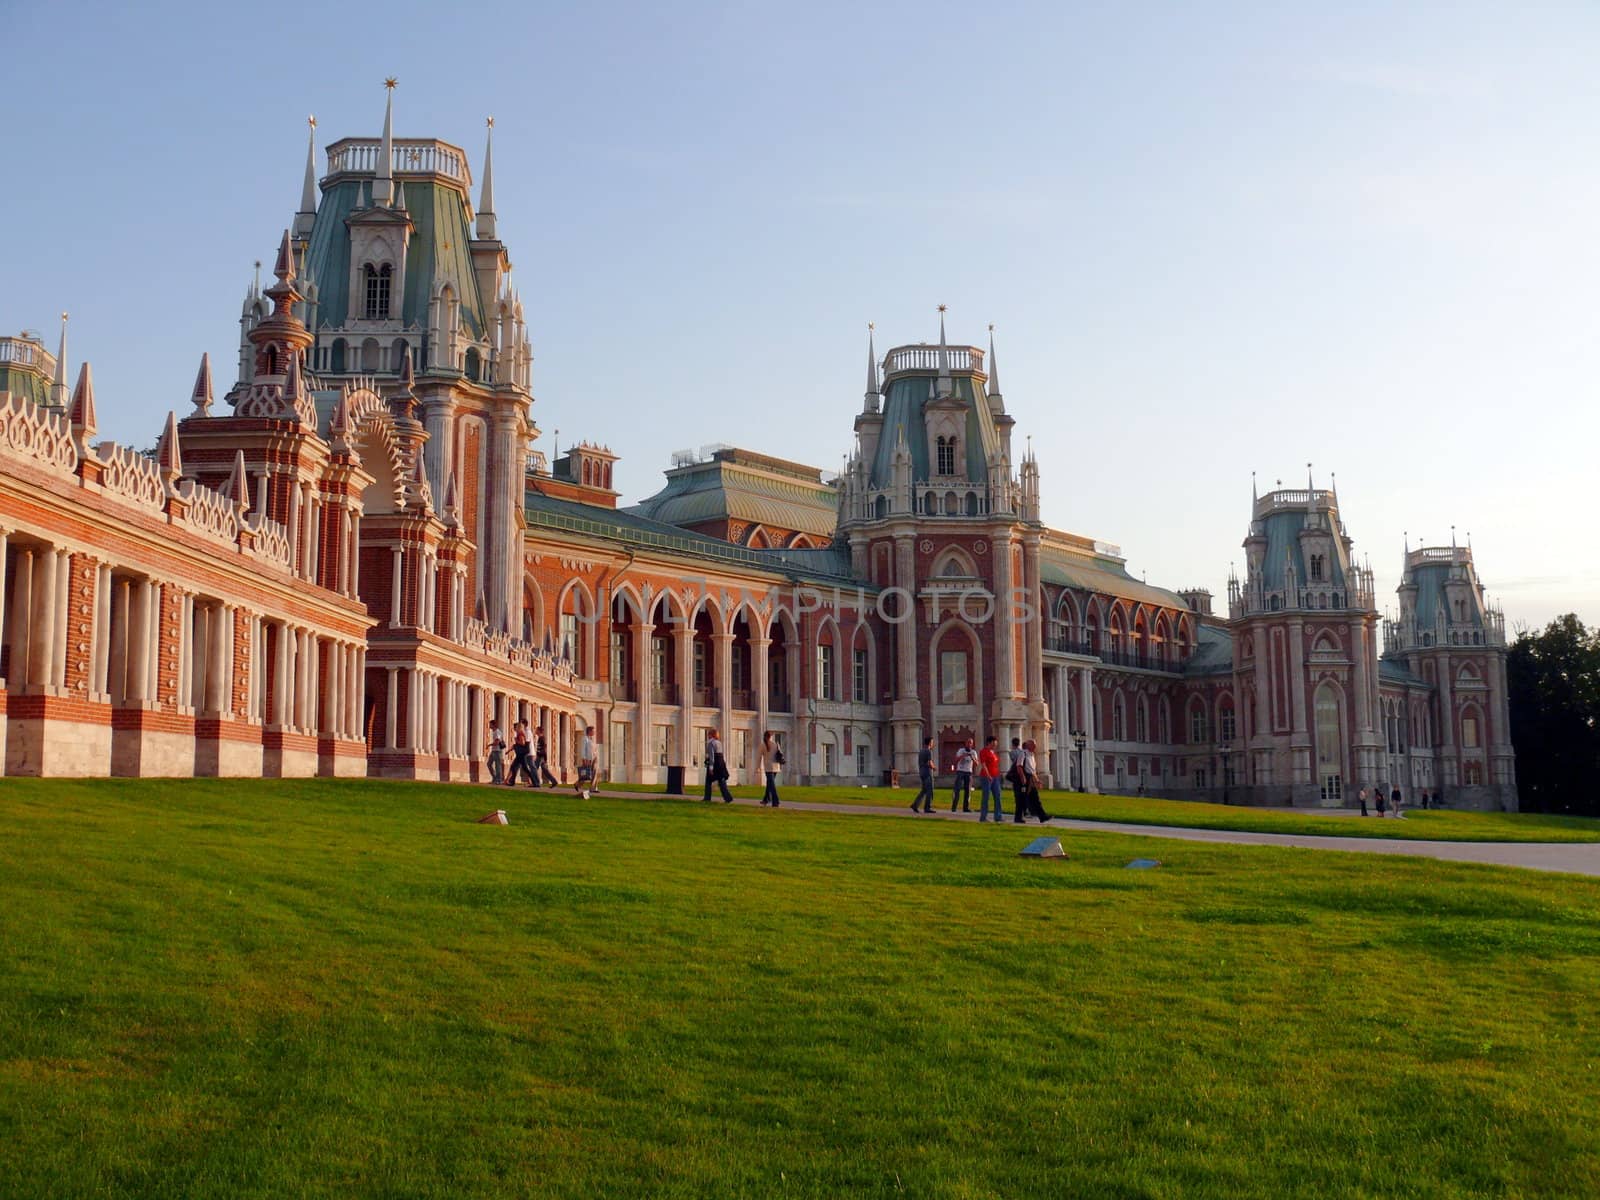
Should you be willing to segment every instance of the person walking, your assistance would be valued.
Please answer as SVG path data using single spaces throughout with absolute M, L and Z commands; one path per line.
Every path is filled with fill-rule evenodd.
M 1400 817 L 1402 804 L 1402 793 L 1397 784 L 1393 787 L 1390 798 L 1391 802 L 1391 812 L 1393 817 L 1397 819 Z
M 703 802 L 710 802 L 713 782 L 718 786 L 724 803 L 732 803 L 733 797 L 726 784 L 730 775 L 717 729 L 712 728 L 709 732 L 705 748 L 704 791 Z
M 918 754 L 917 764 L 920 787 L 911 807 L 913 812 L 922 811 L 931 815 L 934 793 L 933 748 L 934 738 L 926 737 Z
M 529 742 L 526 722 L 519 719 L 513 726 L 513 758 L 505 786 L 516 786 L 519 773 L 527 777 L 531 785 L 532 781 L 531 766 L 529 756 Z
M 1360 815 L 1365 818 L 1369 816 L 1368 803 L 1368 788 L 1362 787 L 1359 791 L 1358 798 L 1360 809 Z
M 491 783 L 497 785 L 503 783 L 505 739 L 497 721 L 490 720 L 487 753 L 487 764 Z
M 544 728 L 539 726 L 533 745 L 533 776 L 536 787 L 542 777 L 545 786 L 556 787 L 559 782 L 549 769 L 548 745 Z
M 1381 783 L 1374 788 L 1376 809 L 1379 818 L 1384 818 L 1386 815 L 1386 796 L 1385 791 Z
M 1014 806 L 1013 811 L 1013 823 L 1021 824 L 1025 823 L 1025 779 L 1023 769 L 1025 755 L 1020 738 L 1013 737 L 1011 741 L 1008 769 L 1005 778 L 1012 785 Z
M 1035 816 L 1041 824 L 1053 819 L 1043 808 L 1040 795 L 1035 742 L 1030 739 L 1022 744 L 1023 756 L 1021 765 L 1024 782 L 1024 796 L 1028 813 Z
M 987 821 L 991 796 L 995 823 L 999 823 L 1005 817 L 1001 807 L 1001 775 L 997 747 L 999 738 L 989 734 L 978 756 L 978 780 L 980 791 L 980 823 Z
M 598 794 L 597 781 L 597 765 L 598 755 L 593 726 L 586 726 L 580 749 L 580 762 L 575 779 L 575 792 L 581 799 L 588 799 L 593 794 Z
M 759 758 L 759 765 L 764 777 L 765 789 L 761 804 L 776 807 L 780 804 L 776 783 L 778 775 L 785 761 L 778 736 L 773 730 L 764 731 Z
M 970 813 L 969 803 L 973 771 L 977 761 L 977 754 L 974 748 L 974 739 L 968 738 L 956 753 L 954 766 L 955 774 L 955 782 L 952 794 L 951 811 L 953 814 L 959 801 L 962 813 Z
M 1427 789 L 1423 789 L 1421 797 L 1421 807 L 1425 812 L 1429 807 L 1430 796 Z

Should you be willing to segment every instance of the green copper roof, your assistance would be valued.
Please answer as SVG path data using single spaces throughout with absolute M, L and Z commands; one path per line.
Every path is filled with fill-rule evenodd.
M 1197 632 L 1196 650 L 1183 665 L 1183 674 L 1187 676 L 1201 676 L 1231 673 L 1233 666 L 1233 637 L 1231 631 L 1221 626 L 1201 622 Z
M 1121 566 L 1102 561 L 1098 563 L 1052 557 L 1047 549 L 1040 560 L 1040 573 L 1042 582 L 1179 610 L 1187 609 L 1187 605 L 1176 593 L 1132 579 Z
M 1292 561 L 1299 587 L 1303 589 L 1312 583 L 1299 538 L 1306 525 L 1306 514 L 1303 509 L 1286 508 L 1269 514 L 1262 519 L 1267 545 L 1262 565 L 1266 588 L 1270 590 L 1284 587 L 1286 563 Z M 1332 549 L 1329 578 L 1320 582 L 1342 590 L 1345 586 L 1346 550 L 1336 531 L 1329 537 Z
M 24 398 L 37 405 L 48 405 L 50 400 L 52 381 L 33 371 L 0 364 L 0 393 L 8 392 Z
M 451 279 L 459 299 L 463 324 L 474 338 L 482 338 L 487 327 L 487 309 L 479 292 L 470 254 L 471 235 L 464 198 L 456 189 L 441 182 L 409 179 L 401 183 L 406 214 L 414 227 L 408 242 L 400 318 L 407 325 L 427 326 L 433 289 L 440 278 Z M 351 242 L 347 223 L 352 214 L 367 208 L 371 180 L 343 179 L 324 190 L 309 240 L 306 271 L 318 286 L 318 326 L 344 326 L 350 319 Z
M 580 536 L 683 556 L 721 565 L 739 566 L 777 573 L 793 580 L 876 590 L 849 575 L 849 552 L 830 550 L 753 550 L 657 521 L 623 510 L 615 510 L 547 496 L 530 484 L 525 494 L 525 513 L 527 526 L 569 532 Z
M 888 487 L 893 481 L 893 457 L 902 435 L 912 458 L 914 481 L 927 481 L 930 477 L 925 409 L 940 381 L 932 374 L 899 376 L 890 382 L 884 400 L 884 421 L 869 476 L 869 487 Z M 949 380 L 953 394 L 966 404 L 966 425 L 964 439 L 966 455 L 965 474 L 970 483 L 987 484 L 987 455 L 999 445 L 988 410 L 988 400 L 975 390 L 973 377 L 958 375 Z
M 1445 587 L 1455 569 L 1450 562 L 1441 562 L 1436 565 L 1427 564 L 1414 567 L 1411 573 L 1411 581 L 1417 588 L 1414 611 L 1419 626 L 1442 626 L 1454 619 L 1449 608 Z M 1468 606 L 1466 623 L 1480 628 L 1483 622 L 1474 588 L 1468 588 L 1472 601 Z

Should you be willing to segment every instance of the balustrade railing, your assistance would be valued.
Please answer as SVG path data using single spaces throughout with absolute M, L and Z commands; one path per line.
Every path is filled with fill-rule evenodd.
M 982 371 L 984 351 L 976 347 L 964 346 L 909 346 L 892 349 L 886 357 L 886 374 L 904 371 L 921 370 Z
M 461 149 L 433 139 L 394 139 L 392 146 L 391 171 L 393 175 L 416 174 L 439 174 L 467 183 L 471 181 L 465 156 Z M 328 147 L 328 173 L 376 173 L 381 161 L 381 139 L 344 139 Z

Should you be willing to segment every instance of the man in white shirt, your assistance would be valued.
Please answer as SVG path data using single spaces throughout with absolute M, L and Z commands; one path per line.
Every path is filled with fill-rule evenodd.
M 726 784 L 730 774 L 719 737 L 719 731 L 713 727 L 709 732 L 706 744 L 704 766 L 704 789 L 703 802 L 710 802 L 713 783 L 719 786 L 724 803 L 731 803 L 733 798 Z
M 587 800 L 593 794 L 597 794 L 597 749 L 594 737 L 594 726 L 586 726 L 580 749 L 580 761 L 576 778 L 576 788 L 578 796 Z

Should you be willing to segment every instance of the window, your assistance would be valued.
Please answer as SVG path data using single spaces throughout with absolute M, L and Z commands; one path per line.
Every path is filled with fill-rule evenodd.
M 390 287 L 392 272 L 391 265 L 385 264 L 377 270 L 370 263 L 364 268 L 366 299 L 366 320 L 387 320 L 390 315 Z
M 653 753 L 657 765 L 663 766 L 668 765 L 673 746 L 671 726 L 659 725 L 653 727 Z
M 652 681 L 655 686 L 660 687 L 665 685 L 668 677 L 667 662 L 667 643 L 665 638 L 654 636 L 651 640 L 651 653 Z
M 869 749 L 867 745 L 858 741 L 855 750 L 855 757 L 856 775 L 865 776 L 870 773 L 869 754 Z
M 857 648 L 853 654 L 852 677 L 852 700 L 856 703 L 869 703 L 868 653 L 865 648 Z
M 559 656 L 576 665 L 578 659 L 579 633 L 578 616 L 573 613 L 561 613 L 560 618 L 560 633 Z
M 1465 716 L 1462 721 L 1462 745 L 1464 749 L 1474 749 L 1479 747 L 1479 725 L 1477 716 Z
M 1236 736 L 1235 712 L 1230 706 L 1222 709 L 1220 716 L 1221 740 L 1225 743 L 1230 743 L 1234 741 Z
M 1315 738 L 1322 799 L 1326 801 L 1337 801 L 1343 799 L 1342 776 L 1342 762 L 1343 748 L 1341 718 L 1338 696 L 1329 685 L 1325 684 L 1318 688 L 1315 698 Z
M 1468 786 L 1480 786 L 1483 782 L 1482 763 L 1474 761 L 1469 761 L 1464 764 L 1463 782 Z
M 736 642 L 731 647 L 731 663 L 732 687 L 742 690 L 748 688 L 748 645 Z
M 1124 737 L 1124 717 L 1125 713 L 1123 699 L 1119 694 L 1113 702 L 1112 725 L 1112 741 L 1122 741 Z
M 837 774 L 836 763 L 836 746 L 831 742 L 824 742 L 822 746 L 823 772 L 824 776 L 833 776 Z
M 1324 566 L 1324 557 L 1321 555 L 1312 555 L 1310 561 L 1310 579 L 1313 581 L 1321 581 L 1323 578 Z
M 1197 789 L 1205 789 L 1208 785 L 1208 774 L 1206 769 L 1202 767 L 1196 767 L 1193 772 L 1193 786 Z
M 936 439 L 937 459 L 937 474 L 946 476 L 955 474 L 955 461 L 956 439 L 952 437 L 940 437 Z
M 1197 705 L 1190 712 L 1190 743 L 1203 743 L 1208 740 L 1209 732 L 1205 713 L 1203 709 Z
M 709 645 L 704 641 L 697 639 L 693 642 L 692 650 L 693 686 L 697 689 L 703 689 L 709 687 Z
M 1148 742 L 1148 732 L 1147 711 L 1142 701 L 1136 709 L 1136 725 L 1135 740 L 1141 743 Z
M 822 644 L 817 647 L 817 673 L 818 695 L 820 699 L 829 701 L 836 700 L 834 648 L 831 644 Z
M 627 632 L 613 627 L 610 638 L 610 660 L 611 666 L 610 679 L 613 686 L 613 696 L 622 695 L 616 689 L 628 680 L 627 660 Z
M 968 704 L 967 656 L 965 651 L 941 651 L 940 662 L 941 704 Z

